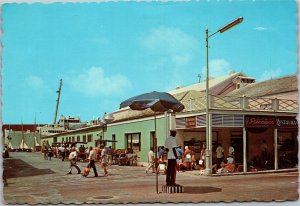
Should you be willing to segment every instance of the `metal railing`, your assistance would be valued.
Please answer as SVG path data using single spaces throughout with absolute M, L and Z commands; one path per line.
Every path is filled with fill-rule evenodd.
M 209 109 L 231 110 L 252 111 L 262 111 L 281 112 L 285 112 L 298 113 L 298 100 L 292 100 L 272 98 L 252 97 L 247 97 L 245 96 L 241 97 L 223 96 L 213 95 L 209 95 Z M 188 112 L 205 110 L 206 106 L 206 97 L 201 97 L 199 98 L 193 98 L 186 100 L 182 101 L 182 104 L 184 104 L 185 108 L 182 112 Z

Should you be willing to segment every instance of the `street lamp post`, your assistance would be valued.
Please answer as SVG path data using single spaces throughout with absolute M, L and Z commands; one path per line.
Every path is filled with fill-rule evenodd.
M 208 30 L 208 29 L 205 30 L 206 34 L 206 165 L 205 171 L 206 175 L 208 175 L 212 173 L 212 143 L 210 115 L 209 112 L 210 103 L 209 96 L 209 66 L 208 55 L 209 41 L 208 43 L 209 38 L 218 33 L 222 33 L 226 31 L 235 26 L 243 21 L 243 17 L 239 17 L 226 25 L 215 32 L 209 35 Z
M 107 124 L 113 121 L 114 119 L 112 115 L 107 113 L 106 111 L 103 116 L 102 127 L 102 141 L 105 141 L 104 135 L 105 131 L 107 128 Z M 99 143 L 101 144 L 101 140 Z

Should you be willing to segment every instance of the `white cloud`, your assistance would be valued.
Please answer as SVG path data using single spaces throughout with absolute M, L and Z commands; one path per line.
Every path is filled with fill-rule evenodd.
M 218 77 L 226 75 L 231 71 L 230 67 L 230 63 L 223 59 L 214 59 L 210 61 L 209 62 L 209 76 L 212 77 Z M 206 66 L 204 66 L 202 70 L 202 74 L 205 75 L 206 75 Z
M 99 67 L 91 67 L 90 69 L 86 70 L 80 74 L 79 74 L 71 79 L 69 79 L 70 83 L 74 89 L 88 96 L 105 96 L 119 94 L 125 91 L 132 86 L 129 80 L 125 76 L 118 74 L 111 76 L 105 76 L 105 74 L 103 68 Z
M 264 31 L 265 30 L 269 30 L 265 27 L 257 27 L 253 29 L 255 30 Z
M 177 65 L 184 65 L 188 64 L 191 59 L 191 55 L 186 54 L 184 55 L 174 55 L 172 58 L 172 62 L 173 62 Z
M 43 87 L 44 86 L 44 82 L 43 81 L 40 77 L 36 76 L 30 76 L 26 79 L 26 83 L 31 87 L 38 89 Z
M 142 45 L 146 48 L 152 53 L 169 58 L 173 64 L 178 65 L 185 65 L 189 63 L 198 47 L 198 40 L 191 36 L 187 34 L 178 28 L 161 26 L 151 30 L 149 34 L 146 37 L 142 39 Z
M 159 83 L 161 88 L 168 88 L 171 86 L 172 88 L 179 84 L 183 84 L 184 81 L 191 78 L 191 74 L 195 68 L 195 64 L 198 60 L 198 56 L 200 49 L 200 40 L 185 32 L 179 28 L 175 27 L 159 26 L 152 29 L 145 36 L 140 39 L 140 43 L 144 50 L 143 54 L 150 61 L 145 61 L 142 66 L 144 71 L 153 73 L 159 72 L 160 75 L 156 77 L 156 82 L 161 82 L 156 84 L 157 86 Z M 169 79 L 173 79 L 170 83 Z
M 265 70 L 262 74 L 258 80 L 258 81 L 262 81 L 271 79 L 272 78 L 276 78 L 282 76 L 282 70 L 279 68 L 272 70 Z

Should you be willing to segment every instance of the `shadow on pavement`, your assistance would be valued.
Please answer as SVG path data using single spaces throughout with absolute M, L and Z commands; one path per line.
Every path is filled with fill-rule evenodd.
M 221 188 L 211 187 L 204 187 L 206 186 L 200 187 L 194 187 L 184 186 L 184 193 L 195 194 L 211 193 L 216 192 L 221 192 L 222 189 Z
M 39 175 L 51 174 L 56 173 L 49 169 L 40 169 L 36 168 L 29 164 L 19 159 L 8 158 L 3 161 L 4 174 L 4 178 L 8 178 L 23 177 Z

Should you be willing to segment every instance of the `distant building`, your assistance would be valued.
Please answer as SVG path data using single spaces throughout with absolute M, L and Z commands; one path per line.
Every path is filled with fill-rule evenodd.
M 46 125 L 30 124 L 11 124 L 3 125 L 2 128 L 3 135 L 2 138 L 4 144 L 8 144 L 10 148 L 17 149 L 25 149 L 29 148 L 35 150 L 36 146 L 40 146 L 41 142 L 41 137 L 70 131 L 81 128 L 87 127 L 87 122 L 81 122 L 79 117 L 64 117 L 62 114 L 57 124 L 53 125 L 53 124 Z
M 62 115 L 61 115 L 59 120 L 57 124 L 50 124 L 39 127 L 37 127 L 37 131 L 43 136 L 47 136 L 55 134 L 58 134 L 72 130 L 83 128 L 88 126 L 88 123 L 86 122 L 81 122 L 79 117 L 72 117 L 70 116 L 66 117 Z

